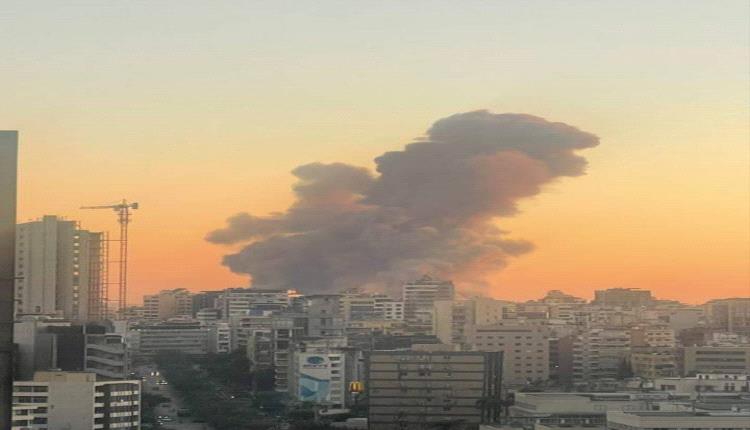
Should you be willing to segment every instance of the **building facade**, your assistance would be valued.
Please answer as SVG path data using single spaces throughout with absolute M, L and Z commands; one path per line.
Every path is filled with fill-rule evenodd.
M 457 424 L 466 429 L 477 429 L 480 423 L 495 421 L 499 415 L 499 401 L 501 394 L 502 356 L 497 352 L 477 352 L 373 351 L 366 356 L 366 390 L 369 401 L 368 423 L 371 430 L 395 430 L 415 428 L 429 428 Z

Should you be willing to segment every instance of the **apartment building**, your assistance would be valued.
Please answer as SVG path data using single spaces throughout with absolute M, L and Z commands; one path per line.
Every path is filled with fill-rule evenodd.
M 102 234 L 81 229 L 76 221 L 64 220 L 55 216 L 45 216 L 40 220 L 19 224 L 16 229 L 15 282 L 15 315 L 37 314 L 56 315 L 75 321 L 97 320 L 103 318 L 102 285 L 101 271 L 102 265 Z
M 445 300 L 452 301 L 455 299 L 455 289 L 452 282 L 433 279 L 426 275 L 420 279 L 403 285 L 402 294 L 404 305 L 404 319 L 407 324 L 408 330 L 413 334 L 433 334 L 433 328 L 434 306 L 435 301 Z
M 192 317 L 193 306 L 192 295 L 188 290 L 181 288 L 170 290 L 163 290 L 156 294 L 144 296 L 144 319 L 148 321 L 165 321 L 172 318 L 181 317 Z
M 275 289 L 249 288 L 235 288 L 225 290 L 219 299 L 217 300 L 222 310 L 223 317 L 228 319 L 237 316 L 242 316 L 247 315 L 254 311 L 262 313 L 264 311 L 277 311 L 287 309 L 290 305 L 292 298 L 298 295 L 295 290 Z
M 517 304 L 512 302 L 483 297 L 475 297 L 466 301 L 466 316 L 467 324 L 478 325 L 487 325 L 499 323 L 504 320 L 515 319 L 517 316 Z
M 469 430 L 477 429 L 481 423 L 496 421 L 500 413 L 499 400 L 501 395 L 502 375 L 502 354 L 498 352 L 396 351 L 372 351 L 366 356 L 367 394 L 369 401 L 368 423 L 371 430 L 395 430 L 415 428 L 436 428 L 440 426 L 457 425 Z
M 509 325 L 494 324 L 494 325 L 467 326 L 466 333 L 467 345 L 471 346 L 478 351 L 501 351 L 503 358 L 503 383 L 509 386 L 521 386 L 536 381 L 546 381 L 550 375 L 550 365 L 549 334 L 547 329 L 541 326 Z
M 22 429 L 31 421 L 30 429 L 39 430 L 140 430 L 140 380 L 98 381 L 95 373 L 85 372 L 67 372 L 47 371 L 35 373 L 33 380 L 27 381 L 15 381 L 13 392 L 14 414 L 17 418 L 14 422 L 14 428 Z
M 710 301 L 704 305 L 704 309 L 707 321 L 709 326 L 729 332 L 750 335 L 750 298 L 731 298 Z
M 600 327 L 598 328 L 589 328 L 581 331 L 574 341 L 573 350 L 573 379 L 577 382 L 607 379 L 615 379 L 621 377 L 623 369 L 627 364 L 626 359 L 630 349 L 630 333 L 628 329 L 616 327 Z
M 434 302 L 433 314 L 434 314 L 432 331 L 442 343 L 447 344 L 462 345 L 465 341 L 465 332 L 467 313 L 466 303 L 464 302 L 445 300 L 438 300 Z

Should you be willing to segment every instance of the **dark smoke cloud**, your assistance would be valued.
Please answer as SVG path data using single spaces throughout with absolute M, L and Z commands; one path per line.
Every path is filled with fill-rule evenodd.
M 240 252 L 225 256 L 224 262 L 233 272 L 251 274 L 255 285 L 298 289 L 305 292 L 328 292 L 356 286 L 387 288 L 424 273 L 453 278 L 475 288 L 482 286 L 487 276 L 505 266 L 508 258 L 532 250 L 531 243 L 506 238 L 506 233 L 495 227 L 495 218 L 516 215 L 518 200 L 539 194 L 544 185 L 561 177 L 583 175 L 587 161 L 575 151 L 596 146 L 599 138 L 569 125 L 550 122 L 536 116 L 516 114 L 493 114 L 487 111 L 475 111 L 451 116 L 437 121 L 424 136 L 399 151 L 388 152 L 375 159 L 377 175 L 365 168 L 341 163 L 303 165 L 291 172 L 299 179 L 294 188 L 296 201 L 287 211 L 260 217 L 243 212 L 230 218 L 226 227 L 212 232 L 207 237 L 208 241 L 221 244 L 248 243 Z

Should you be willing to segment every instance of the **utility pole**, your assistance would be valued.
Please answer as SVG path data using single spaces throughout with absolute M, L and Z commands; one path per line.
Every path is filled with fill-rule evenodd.
M 15 265 L 16 208 L 17 192 L 17 173 L 18 131 L 0 131 L 0 429 L 10 429 L 12 422 L 12 402 L 13 380 L 13 340 Z

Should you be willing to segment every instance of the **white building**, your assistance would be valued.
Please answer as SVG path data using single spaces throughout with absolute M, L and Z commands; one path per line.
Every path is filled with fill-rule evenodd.
M 483 297 L 475 297 L 466 301 L 467 315 L 467 323 L 475 325 L 487 325 L 499 323 L 504 320 L 516 318 L 517 304 L 512 302 Z
M 311 402 L 334 409 L 344 408 L 346 401 L 346 354 L 342 348 L 346 348 L 346 338 L 326 338 L 324 339 L 309 339 L 298 342 L 292 350 L 291 369 L 289 384 L 289 390 L 298 401 Z
M 494 324 L 495 325 L 467 326 L 466 334 L 467 344 L 472 346 L 476 351 L 503 351 L 503 384 L 514 385 L 522 385 L 534 381 L 544 381 L 549 379 L 549 335 L 546 328 L 539 326 L 502 325 Z
M 201 326 L 198 322 L 182 321 L 173 321 L 161 323 L 138 325 L 128 331 L 128 341 L 132 348 L 134 354 L 151 356 L 163 351 L 177 351 L 193 355 L 205 355 L 210 351 L 209 342 L 209 328 Z
M 102 318 L 101 290 L 102 234 L 80 229 L 75 221 L 62 220 L 55 216 L 44 216 L 41 220 L 19 224 L 16 230 L 16 243 L 15 272 L 18 278 L 15 283 L 16 314 L 36 314 L 59 315 L 72 320 L 79 321 Z
M 292 290 L 262 289 L 258 288 L 235 288 L 225 290 L 220 299 L 224 318 L 229 319 L 235 316 L 239 316 L 248 315 L 251 310 L 260 311 L 265 311 L 269 310 L 273 311 L 285 309 L 289 306 L 292 298 L 297 296 L 296 291 Z
M 425 275 L 423 278 L 403 285 L 404 319 L 407 325 L 409 331 L 415 334 L 433 334 L 433 325 L 434 305 L 435 301 L 444 300 L 454 300 L 455 296 L 454 286 L 451 281 L 436 280 Z
M 622 368 L 626 365 L 625 361 L 630 348 L 630 331 L 624 328 L 607 328 L 590 328 L 582 331 L 575 339 L 573 347 L 573 378 L 578 382 L 617 378 Z
M 36 372 L 32 381 L 14 381 L 13 397 L 14 425 L 13 429 L 56 430 L 94 430 L 103 429 L 136 430 L 140 429 L 140 380 L 97 381 L 95 373 L 83 372 L 50 372 Z M 31 418 L 32 427 L 25 426 L 21 421 L 30 421 L 26 418 Z
M 148 321 L 164 321 L 171 318 L 180 317 L 188 317 L 192 316 L 192 294 L 187 290 L 183 288 L 169 290 L 163 290 L 156 294 L 144 296 L 144 319 Z
M 672 429 L 679 430 L 683 429 L 700 430 L 719 430 L 738 429 L 747 430 L 750 426 L 750 412 L 721 412 L 663 411 L 609 411 L 607 415 L 607 430 L 647 430 L 658 429 L 662 430 Z
M 673 393 L 750 393 L 750 375 L 744 374 L 699 374 L 693 377 L 676 377 L 658 378 L 654 380 L 654 389 L 660 391 L 665 391 Z

